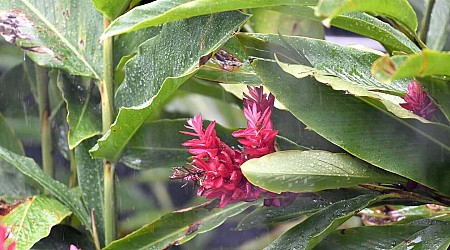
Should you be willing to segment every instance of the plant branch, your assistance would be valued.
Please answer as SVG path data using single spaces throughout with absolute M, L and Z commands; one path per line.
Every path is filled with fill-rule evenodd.
M 37 99 L 40 118 L 41 128 L 41 150 L 43 171 L 49 176 L 53 178 L 54 176 L 54 172 L 52 139 L 51 126 L 50 111 L 48 95 L 48 86 L 49 80 L 48 71 L 44 68 L 36 64 L 35 66 L 37 87 Z
M 425 43 L 426 43 L 427 33 L 428 30 L 431 13 L 435 2 L 435 0 L 428 0 L 428 4 L 427 4 L 425 12 L 423 17 L 421 23 L 418 33 L 418 37 L 421 38 L 419 39 Z
M 102 115 L 103 133 L 106 133 L 113 121 L 114 113 L 113 94 L 114 90 L 113 77 L 113 37 L 108 37 L 103 42 L 103 78 L 101 82 L 100 88 L 102 107 Z M 115 165 L 106 159 L 104 159 L 104 208 L 105 242 L 105 246 L 116 239 L 116 213 L 115 190 Z M 104 27 L 105 29 L 110 25 L 110 20 L 105 17 L 104 20 Z

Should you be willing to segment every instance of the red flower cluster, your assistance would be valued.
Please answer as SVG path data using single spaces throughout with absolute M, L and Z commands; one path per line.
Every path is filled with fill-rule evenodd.
M 420 116 L 426 119 L 431 120 L 433 113 L 437 110 L 433 106 L 433 102 L 427 95 L 427 94 L 419 84 L 415 81 L 408 84 L 408 91 L 404 98 L 406 103 L 399 104 L 404 108 L 411 111 L 415 114 Z
M 240 138 L 239 141 L 244 147 L 243 151 L 233 149 L 220 140 L 216 135 L 215 126 L 215 122 L 210 123 L 206 129 L 203 129 L 202 119 L 201 115 L 197 115 L 193 118 L 188 120 L 188 126 L 185 127 L 194 131 L 181 133 L 197 137 L 182 144 L 184 146 L 189 147 L 188 151 L 194 155 L 189 167 L 181 167 L 175 168 L 171 178 L 178 179 L 183 179 L 187 181 L 193 181 L 198 187 L 197 195 L 207 197 L 208 199 L 221 198 L 218 207 L 223 207 L 231 203 L 235 203 L 241 201 L 252 201 L 264 196 L 270 199 L 265 201 L 265 205 L 279 206 L 285 205 L 284 198 L 277 198 L 276 194 L 267 191 L 253 185 L 248 181 L 242 173 L 240 167 L 245 161 L 253 158 L 257 158 L 275 151 L 274 147 L 275 139 L 278 131 L 273 129 L 271 120 L 271 116 L 275 97 L 271 94 L 263 94 L 263 87 L 248 87 L 250 95 L 244 94 L 244 113 L 247 119 L 247 129 L 235 131 L 232 135 L 235 137 Z M 288 195 L 288 200 L 292 200 L 293 195 Z M 286 196 L 287 192 L 281 195 Z
M 8 228 L 4 227 L 1 224 L 0 227 L 0 250 L 14 250 L 16 247 L 16 242 L 13 242 L 8 245 L 6 243 L 6 239 L 7 239 L 9 235 L 9 231 Z

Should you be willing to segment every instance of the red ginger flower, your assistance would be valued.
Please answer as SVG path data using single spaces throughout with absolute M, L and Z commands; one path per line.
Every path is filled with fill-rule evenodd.
M 231 148 L 217 137 L 215 129 L 215 122 L 210 123 L 206 129 L 203 129 L 202 119 L 201 115 L 197 115 L 187 121 L 188 125 L 185 127 L 195 132 L 182 132 L 182 133 L 196 137 L 182 144 L 184 146 L 189 147 L 188 151 L 194 155 L 189 167 L 183 167 L 175 168 L 171 178 L 193 181 L 198 187 L 197 196 L 204 196 L 209 199 L 220 198 L 219 208 L 234 203 L 241 201 L 253 201 L 263 196 L 268 198 L 263 203 L 268 206 L 282 206 L 287 205 L 295 199 L 298 194 L 286 193 L 282 193 L 280 198 L 275 194 L 252 185 L 245 177 L 242 173 L 240 167 L 247 159 L 257 158 L 275 151 L 274 145 L 275 141 L 275 137 L 278 132 L 272 128 L 271 115 L 275 97 L 271 94 L 263 94 L 263 88 L 254 88 L 248 87 L 251 96 L 244 94 L 244 114 L 248 120 L 247 125 L 247 129 L 237 131 L 232 134 L 234 137 L 243 138 L 238 141 L 244 146 L 243 152 Z
M 8 228 L 4 227 L 1 224 L 0 227 L 0 250 L 14 250 L 16 246 L 16 242 L 13 242 L 8 245 L 6 243 L 6 239 L 7 239 L 9 235 L 9 231 Z
M 415 114 L 429 120 L 433 117 L 433 113 L 437 110 L 432 108 L 433 103 L 421 86 L 415 81 L 408 84 L 408 91 L 404 98 L 406 103 L 399 104 L 404 108 L 411 111 Z

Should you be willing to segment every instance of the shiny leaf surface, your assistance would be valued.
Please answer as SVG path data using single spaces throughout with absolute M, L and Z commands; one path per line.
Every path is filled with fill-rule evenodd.
M 450 30 L 447 25 L 442 24 L 450 24 L 450 1 L 446 0 L 436 0 L 434 3 L 431 15 L 430 16 L 430 22 L 429 26 L 426 40 L 427 46 L 431 49 L 438 50 L 442 50 L 450 34 Z
M 125 11 L 129 6 L 131 0 L 92 0 L 96 9 L 105 15 L 111 20 L 113 20 L 121 14 L 125 12 Z

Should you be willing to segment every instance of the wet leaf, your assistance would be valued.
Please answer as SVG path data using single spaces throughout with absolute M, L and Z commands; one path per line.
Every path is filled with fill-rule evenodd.
M 71 74 L 88 76 L 100 79 L 102 74 L 102 47 L 98 40 L 98 38 L 103 31 L 103 19 L 101 14 L 95 10 L 91 0 L 73 0 L 67 1 L 59 0 L 55 1 L 31 0 L 18 0 L 16 1 L 0 0 L 0 17 L 4 32 L 0 33 L 7 41 L 14 44 L 23 49 L 32 60 L 43 66 L 54 67 L 66 70 Z
M 102 13 L 111 20 L 113 20 L 120 15 L 126 11 L 130 4 L 131 0 L 92 0 L 96 9 Z
M 447 166 L 450 161 L 450 135 L 447 129 L 412 121 L 405 121 L 389 115 L 353 96 L 337 91 L 316 81 L 310 77 L 298 79 L 286 73 L 275 64 L 270 62 L 255 60 L 253 66 L 266 87 L 270 90 L 281 103 L 285 106 L 301 121 L 311 129 L 355 156 L 385 170 L 395 173 L 436 189 L 444 193 L 450 194 L 450 185 L 445 179 L 450 176 Z
M 435 0 L 432 11 L 430 17 L 430 21 L 426 41 L 427 45 L 430 49 L 437 50 L 442 50 L 450 34 L 450 29 L 449 31 L 448 25 L 442 25 L 450 23 L 450 1 L 446 0 Z
M 66 104 L 67 112 L 67 123 L 69 124 L 68 141 L 69 149 L 71 150 L 84 140 L 92 137 L 101 133 L 102 128 L 101 121 L 101 110 L 100 103 L 101 101 L 95 84 L 90 78 L 65 75 L 59 72 L 58 77 L 57 84 L 62 93 L 62 95 Z
M 349 218 L 357 211 L 362 209 L 371 204 L 384 198 L 383 196 L 378 196 L 375 194 L 367 194 L 335 203 L 315 213 L 299 224 L 290 229 L 264 249 L 266 250 L 273 249 L 311 249 L 329 234 L 333 232 L 335 229 Z
M 117 91 L 116 96 L 117 107 L 121 107 L 117 119 L 106 134 L 91 151 L 93 156 L 106 158 L 114 162 L 118 160 L 126 145 L 139 128 L 150 115 L 159 108 L 162 104 L 180 85 L 197 71 L 198 60 L 204 55 L 210 53 L 219 47 L 234 34 L 233 33 L 248 17 L 238 12 L 228 12 L 182 20 L 164 25 L 159 36 L 149 40 L 140 46 L 138 54 L 126 64 L 127 75 L 124 82 Z
M 331 20 L 331 26 L 337 27 L 378 41 L 391 51 L 403 51 L 407 53 L 418 52 L 419 48 L 405 35 L 388 24 L 368 14 L 357 12 L 351 12 L 338 15 Z M 313 20 L 320 21 L 324 20 L 325 18 L 314 15 L 314 8 L 309 6 L 280 6 L 278 7 L 272 7 L 269 9 L 276 11 Z
M 249 56 L 272 59 L 270 58 L 274 58 L 274 52 L 281 62 L 292 64 L 299 64 L 309 66 L 302 57 L 306 58 L 309 63 L 316 69 L 325 71 L 327 73 L 338 77 L 349 82 L 360 86 L 369 90 L 380 90 L 395 94 L 401 93 L 404 94 L 407 90 L 408 79 L 403 79 L 395 81 L 389 84 L 382 83 L 373 77 L 370 71 L 372 65 L 380 56 L 379 54 L 350 47 L 348 47 L 321 40 L 301 37 L 294 37 L 273 35 L 267 34 L 238 34 L 237 36 Z
M 423 77 L 433 75 L 441 75 L 450 76 L 450 52 L 442 52 L 425 49 L 418 53 L 410 55 L 399 55 L 390 57 L 386 56 L 380 58 L 373 63 L 372 70 L 372 74 L 379 80 L 383 82 L 389 82 L 395 79 L 398 79 L 406 77 Z
M 406 183 L 405 179 L 369 165 L 365 162 L 346 154 L 340 153 L 333 153 L 322 151 L 308 150 L 310 151 L 280 151 L 258 158 L 247 161 L 241 166 L 242 172 L 251 183 L 255 185 L 276 193 L 287 192 L 313 192 L 328 189 L 357 186 L 358 184 L 371 183 Z
M 87 228 L 91 228 L 90 223 L 90 218 L 87 211 L 82 204 L 79 198 L 73 190 L 71 190 L 65 185 L 51 178 L 45 174 L 39 166 L 35 163 L 33 159 L 26 157 L 18 155 L 0 146 L 0 158 L 1 158 L 9 163 L 25 175 L 30 178 L 38 184 L 42 189 L 46 190 L 71 210 Z
M 418 23 L 416 15 L 412 7 L 407 0 L 372 1 L 360 0 L 321 0 L 318 5 L 315 11 L 315 15 L 326 17 L 326 18 L 323 22 L 325 26 L 329 26 L 331 20 L 336 16 L 343 13 L 356 11 L 374 13 L 372 14 L 377 15 L 395 20 L 401 23 L 414 33 L 417 29 Z
M 2 218 L 2 225 L 11 228 L 11 233 L 9 238 L 16 241 L 17 249 L 28 249 L 41 239 L 49 235 L 51 227 L 61 222 L 61 221 L 72 213 L 70 210 L 58 201 L 51 198 L 40 196 L 33 196 L 25 202 L 21 204 L 6 216 Z
M 156 26 L 165 23 L 207 14 L 247 8 L 253 8 L 283 5 L 313 5 L 318 1 L 314 0 L 310 1 L 306 0 L 280 0 L 276 1 L 268 0 L 249 0 L 245 1 L 235 0 L 229 0 L 225 2 L 212 0 L 159 0 L 134 8 L 113 22 L 111 24 L 102 36 L 102 38 L 136 30 L 152 26 Z
M 75 149 L 75 159 L 77 163 L 77 173 L 78 181 L 82 196 L 84 206 L 90 214 L 93 210 L 96 228 L 99 238 L 99 242 L 103 245 L 104 239 L 104 231 L 105 233 L 103 216 L 104 210 L 104 204 L 103 167 L 103 162 L 99 159 L 93 159 L 90 155 L 88 151 L 95 143 L 95 138 L 86 140 L 79 144 Z
M 450 223 L 446 223 L 442 222 L 443 223 L 437 223 L 417 232 L 417 233 L 413 234 L 409 236 L 402 242 L 397 245 L 391 249 L 427 249 L 446 250 L 450 245 Z
M 196 235 L 207 232 L 219 226 L 228 218 L 236 215 L 242 212 L 249 207 L 256 204 L 254 203 L 240 202 L 242 203 L 232 204 L 220 209 L 200 206 L 201 207 L 191 208 L 173 212 L 165 215 L 159 219 L 124 237 L 113 242 L 105 248 L 105 250 L 124 249 L 162 249 L 181 244 L 195 237 Z
M 314 213 L 329 206 L 334 203 L 344 201 L 358 196 L 364 194 L 369 194 L 370 191 L 359 189 L 336 189 L 332 190 L 327 190 L 316 193 L 302 193 L 293 203 L 286 207 L 269 207 L 263 206 L 256 209 L 244 217 L 244 218 L 239 224 L 237 228 L 240 230 L 247 230 L 255 227 L 266 226 L 276 223 L 285 222 L 291 220 L 300 218 L 303 216 L 309 216 Z

